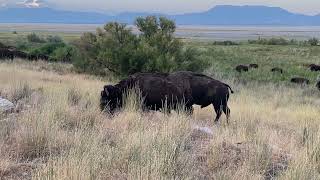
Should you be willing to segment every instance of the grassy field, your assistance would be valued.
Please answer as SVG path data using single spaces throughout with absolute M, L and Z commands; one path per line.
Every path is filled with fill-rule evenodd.
M 291 77 L 302 77 L 310 79 L 313 85 L 316 82 L 319 72 L 311 72 L 306 65 L 311 63 L 320 64 L 320 46 L 314 46 L 316 47 L 309 46 L 287 45 L 262 45 L 243 43 L 239 45 L 229 46 L 213 45 L 213 43 L 196 43 L 190 42 L 189 45 L 196 47 L 200 50 L 200 58 L 204 59 L 212 64 L 212 67 L 208 67 L 207 73 L 217 77 L 228 78 L 234 78 L 242 82 L 247 81 L 272 82 L 274 83 L 289 84 Z M 241 73 L 241 74 L 235 71 L 235 67 L 240 64 L 249 64 L 251 63 L 255 63 L 259 65 L 259 69 L 253 69 L 248 72 Z M 272 73 L 271 69 L 278 66 L 284 70 L 284 74 Z
M 0 179 L 168 179 L 270 179 L 274 178 L 288 180 L 319 179 L 320 135 L 319 129 L 320 119 L 320 92 L 312 87 L 292 87 L 282 84 L 266 83 L 262 84 L 251 81 L 240 83 L 226 73 L 218 78 L 232 85 L 236 92 L 230 99 L 231 117 L 231 124 L 227 125 L 224 117 L 219 125 L 213 125 L 214 114 L 211 107 L 206 109 L 196 108 L 192 118 L 179 111 L 168 115 L 157 112 L 144 113 L 137 110 L 137 105 L 129 96 L 126 108 L 113 117 L 100 113 L 98 103 L 99 93 L 103 85 L 109 83 L 102 79 L 86 75 L 72 74 L 69 67 L 59 64 L 16 62 L 0 62 L 0 95 L 17 104 L 16 113 L 9 115 L 2 115 L 0 121 Z M 243 50 L 238 47 L 217 47 L 219 53 L 230 51 L 236 55 L 225 60 L 220 59 L 219 68 L 232 69 L 232 59 L 241 54 L 240 62 L 248 62 L 254 59 L 261 65 L 271 56 L 267 47 L 259 47 L 244 46 L 251 52 L 261 51 L 266 53 L 264 60 L 257 58 L 265 56 L 247 55 L 252 59 L 246 59 Z M 279 59 L 289 60 L 292 65 L 303 63 L 298 57 L 308 57 L 301 52 L 294 52 L 295 47 L 271 48 L 278 53 L 271 60 L 280 64 Z M 210 46 L 204 46 L 203 50 L 206 58 L 216 58 L 220 56 L 211 57 Z M 283 51 L 290 51 L 301 56 L 288 58 Z M 318 54 L 313 51 L 309 57 Z M 310 48 L 305 51 L 311 52 Z
M 0 42 L 7 44 L 13 45 L 20 41 L 25 40 L 27 35 L 32 33 L 30 32 L 18 32 L 18 34 L 14 34 L 11 32 L 0 32 Z M 49 35 L 56 35 L 62 37 L 63 40 L 67 42 L 71 42 L 74 40 L 78 39 L 81 35 L 83 33 L 63 33 L 55 32 L 57 33 L 51 32 L 37 32 L 35 33 L 41 36 L 39 37 L 45 37 Z

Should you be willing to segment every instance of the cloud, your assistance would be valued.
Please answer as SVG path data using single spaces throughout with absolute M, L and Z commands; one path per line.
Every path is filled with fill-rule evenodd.
M 46 4 L 42 1 L 38 0 L 25 0 L 22 2 L 18 2 L 17 5 L 20 5 L 31 8 L 36 8 L 41 7 Z

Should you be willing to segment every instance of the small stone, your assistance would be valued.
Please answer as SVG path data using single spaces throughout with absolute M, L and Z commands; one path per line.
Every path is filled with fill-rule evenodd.
M 13 111 L 15 107 L 13 103 L 8 100 L 1 97 L 0 98 L 0 113 L 12 112 Z

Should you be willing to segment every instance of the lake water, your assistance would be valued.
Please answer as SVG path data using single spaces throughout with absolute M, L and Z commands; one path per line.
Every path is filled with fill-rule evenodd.
M 260 37 L 264 38 L 277 37 L 282 37 L 290 39 L 300 39 L 298 40 L 308 39 L 312 37 L 320 38 L 320 26 L 254 26 L 178 26 L 176 33 L 177 37 L 194 39 L 199 40 L 209 41 L 216 40 L 232 40 L 236 41 L 252 39 L 256 39 Z M 75 33 L 90 32 L 94 32 L 97 27 L 104 27 L 100 24 L 0 24 L 0 32 L 10 32 L 14 31 L 33 32 L 52 32 Z M 134 26 L 130 26 L 136 34 L 138 31 Z

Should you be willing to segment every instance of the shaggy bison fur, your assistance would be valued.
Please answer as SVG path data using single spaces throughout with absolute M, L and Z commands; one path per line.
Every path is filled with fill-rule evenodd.
M 122 94 L 127 90 L 135 86 L 138 87 L 144 99 L 144 105 L 149 109 L 154 110 L 158 110 L 163 107 L 163 103 L 166 99 L 172 108 L 176 108 L 176 105 L 183 103 L 187 111 L 192 112 L 192 105 L 199 105 L 203 108 L 212 104 L 216 113 L 215 123 L 219 120 L 223 111 L 226 115 L 228 121 L 230 114 L 230 110 L 227 104 L 230 95 L 230 91 L 233 92 L 230 86 L 224 83 L 204 75 L 186 71 L 182 71 L 169 74 L 165 73 L 139 73 L 132 75 L 113 86 L 108 84 L 101 93 L 100 105 L 102 110 L 107 109 L 111 112 L 122 106 Z
M 309 67 L 311 71 L 320 71 L 320 66 L 319 65 L 311 64 L 310 63 Z
M 235 70 L 240 73 L 243 72 L 248 72 L 249 71 L 249 67 L 246 65 L 239 65 L 237 66 L 236 66 Z
M 224 83 L 209 77 L 205 75 L 186 71 L 182 71 L 180 72 L 173 73 L 168 76 L 168 79 L 176 85 L 181 89 L 182 89 L 187 101 L 188 105 L 193 104 L 199 105 L 203 108 L 208 106 L 212 104 L 215 110 L 216 114 L 215 123 L 219 120 L 223 111 L 227 117 L 227 123 L 230 115 L 230 110 L 227 104 L 230 95 L 229 90 L 233 93 L 233 92 L 230 86 Z
M 255 68 L 255 69 L 259 67 L 259 65 L 257 64 L 249 64 L 250 69 L 251 68 Z
M 308 79 L 299 77 L 295 77 L 291 79 L 292 84 L 293 83 L 300 84 L 310 84 L 310 81 Z
M 284 72 L 282 68 L 274 67 L 276 68 L 272 68 L 271 71 L 272 72 L 274 72 L 277 73 L 275 72 L 283 74 L 283 72 Z
M 183 103 L 183 94 L 182 90 L 166 79 L 167 74 L 157 73 L 138 73 L 133 75 L 132 75 L 115 85 L 106 85 L 101 93 L 100 106 L 102 110 L 106 109 L 113 113 L 117 109 L 122 107 L 123 99 L 123 94 L 132 88 L 136 88 L 140 91 L 143 101 L 144 108 L 151 110 L 159 110 L 164 108 L 166 102 L 168 110 L 172 109 L 176 109 L 180 103 Z

